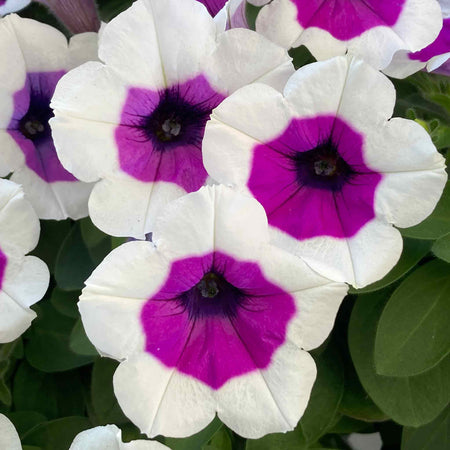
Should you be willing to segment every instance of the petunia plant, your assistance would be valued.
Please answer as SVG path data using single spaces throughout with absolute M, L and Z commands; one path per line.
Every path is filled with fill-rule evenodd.
M 450 411 L 450 185 L 448 179 L 450 155 L 449 0 L 0 0 L 0 450 L 449 450 Z

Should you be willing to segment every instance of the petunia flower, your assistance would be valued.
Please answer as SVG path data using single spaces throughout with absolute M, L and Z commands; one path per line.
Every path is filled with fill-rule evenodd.
M 342 56 L 303 67 L 290 78 L 282 94 L 268 86 L 257 84 L 243 88 L 224 101 L 214 112 L 206 128 L 204 143 L 204 164 L 209 174 L 220 183 L 233 184 L 254 197 L 265 207 L 274 243 L 304 258 L 314 269 L 328 277 L 362 287 L 383 277 L 397 262 L 402 250 L 402 241 L 399 231 L 392 226 L 408 227 L 419 223 L 431 213 L 440 197 L 447 178 L 444 159 L 437 151 L 426 131 L 414 121 L 391 117 L 395 102 L 395 90 L 388 78 L 360 60 Z
M 0 343 L 10 342 L 19 337 L 30 325 L 36 314 L 29 307 L 38 301 L 45 295 L 49 282 L 49 272 L 46 265 L 39 259 L 33 256 L 23 256 L 34 249 L 37 244 L 40 232 L 39 220 L 29 202 L 24 199 L 24 195 L 20 186 L 8 180 L 0 180 L 0 319 Z
M 443 19 L 443 27 L 435 41 L 420 51 L 412 53 L 405 51 L 400 51 L 395 54 L 391 64 L 383 71 L 388 75 L 397 78 L 404 78 L 416 72 L 425 68 L 430 72 L 435 71 L 446 75 L 450 74 L 450 0 L 438 0 L 441 6 Z
M 52 103 L 55 113 L 51 124 L 58 154 L 64 166 L 78 178 L 87 182 L 101 180 L 94 188 L 89 203 L 90 216 L 98 227 L 109 234 L 142 238 L 152 230 L 154 219 L 159 209 L 170 200 L 198 189 L 207 182 L 207 174 L 202 163 L 201 150 L 204 128 L 212 110 L 228 95 L 243 85 L 257 81 L 265 82 L 281 90 L 294 69 L 287 52 L 251 30 L 236 29 L 218 33 L 213 19 L 203 5 L 194 0 L 138 0 L 127 10 L 106 25 L 100 36 L 99 55 L 102 62 L 88 63 L 70 72 L 59 82 Z
M 214 17 L 220 31 L 236 28 L 243 28 L 248 29 L 249 27 L 246 15 L 246 0 L 230 0 L 225 2 L 217 2 L 224 4 L 223 8 L 217 12 Z M 199 0 L 207 6 L 208 2 L 204 2 Z
M 92 186 L 78 181 L 73 175 L 64 169 L 57 157 L 48 121 L 53 115 L 50 106 L 50 101 L 58 80 L 70 69 L 90 59 L 95 59 L 97 44 L 97 33 L 85 33 L 72 37 L 69 46 L 64 35 L 54 28 L 30 19 L 24 19 L 14 15 L 10 15 L 0 21 L 0 52 L 2 60 L 0 67 L 0 176 L 5 176 L 12 172 L 11 179 L 23 186 L 27 196 L 40 218 L 61 220 L 69 217 L 77 219 L 88 215 L 87 202 Z
M 115 425 L 108 425 L 106 426 L 99 426 L 79 433 L 75 438 L 69 450 L 170 450 L 166 446 L 156 441 L 136 440 L 123 444 L 121 430 Z
M 274 0 L 260 11 L 256 23 L 256 30 L 275 42 L 288 48 L 305 45 L 318 60 L 324 60 L 347 52 L 363 58 L 376 68 L 382 69 L 388 66 L 395 52 L 405 50 L 412 52 L 419 51 L 435 40 L 442 26 L 442 18 L 438 2 L 434 0 Z M 250 3 L 260 6 L 268 3 L 268 0 L 250 0 Z
M 22 450 L 22 445 L 18 434 L 14 426 L 8 418 L 4 415 L 0 413 L 0 448 L 6 450 Z
M 87 335 L 101 354 L 122 361 L 114 376 L 114 390 L 123 412 L 149 437 L 160 435 L 182 437 L 201 431 L 216 415 L 229 427 L 244 437 L 257 438 L 268 433 L 292 430 L 305 410 L 316 375 L 315 363 L 307 351 L 319 346 L 331 331 L 337 310 L 347 290 L 344 284 L 332 282 L 316 274 L 300 259 L 269 244 L 267 220 L 263 208 L 251 197 L 241 195 L 224 186 L 208 186 L 172 202 L 158 218 L 153 236 L 153 242 L 137 241 L 126 243 L 112 252 L 97 268 L 88 280 L 80 298 L 79 307 Z
M 30 4 L 31 0 L 0 0 L 0 16 L 4 16 L 4 15 L 19 11 L 20 10 L 24 8 Z

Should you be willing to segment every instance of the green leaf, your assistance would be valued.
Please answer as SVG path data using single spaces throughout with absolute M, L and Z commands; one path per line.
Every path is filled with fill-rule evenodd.
M 28 361 L 32 366 L 39 370 L 46 372 L 60 372 L 72 369 L 88 364 L 93 361 L 93 357 L 75 354 L 69 347 L 69 339 L 70 333 L 75 324 L 74 320 L 60 314 L 47 302 L 41 302 L 39 305 L 39 312 L 38 316 L 29 332 L 30 340 L 25 348 L 25 354 Z
M 75 318 L 75 319 L 79 317 L 78 305 L 77 304 L 82 291 L 64 291 L 55 286 L 51 294 L 50 300 L 53 306 L 59 313 L 71 318 Z
M 0 379 L 0 403 L 1 403 L 9 407 L 11 406 L 12 402 L 12 396 L 11 392 L 4 379 Z
M 437 239 L 449 233 L 450 227 L 450 182 L 447 183 L 442 196 L 435 209 L 431 215 L 421 223 L 413 227 L 401 229 L 400 230 L 403 236 L 419 239 L 425 239 L 432 240 Z
M 308 64 L 316 62 L 316 60 L 309 50 L 303 45 L 298 47 L 290 49 L 288 54 L 292 57 L 295 70 Z
M 48 420 L 43 414 L 33 411 L 16 411 L 18 412 L 7 413 L 6 415 L 11 421 L 14 425 L 20 437 L 21 437 L 30 430 L 34 427 Z
M 93 410 L 96 417 L 97 425 L 104 425 L 112 423 L 119 424 L 125 423 L 129 420 L 124 416 L 115 396 L 113 388 L 113 375 L 119 363 L 114 360 L 106 358 L 97 358 L 94 364 L 93 369 L 91 383 L 91 397 Z
M 435 241 L 432 247 L 432 252 L 440 259 L 448 263 L 450 263 L 450 234 L 448 234 Z
M 69 372 L 61 373 L 56 375 L 44 373 L 36 370 L 24 361 L 19 367 L 14 377 L 13 390 L 13 400 L 16 411 L 33 411 L 41 414 L 50 420 L 64 415 L 83 415 L 85 408 L 83 396 L 83 386 L 78 372 Z
M 38 446 L 43 450 L 68 450 L 76 435 L 83 431 L 92 427 L 90 421 L 85 417 L 66 417 L 41 424 L 35 427 L 26 434 L 23 438 L 23 443 L 27 445 L 33 445 Z
M 216 417 L 205 429 L 198 433 L 190 437 L 181 439 L 175 438 L 166 438 L 165 441 L 166 445 L 172 450 L 186 450 L 201 449 L 204 445 L 208 443 L 212 437 L 222 426 L 222 424 L 218 418 Z
M 62 245 L 58 254 L 55 267 L 55 277 L 59 288 L 68 291 L 80 290 L 84 287 L 84 283 L 95 267 L 87 247 L 82 238 L 80 224 L 76 223 L 72 228 Z
M 85 332 L 81 319 L 79 319 L 75 324 L 70 335 L 70 339 L 69 344 L 72 351 L 79 355 L 92 356 L 97 356 L 98 354 L 97 350 L 89 340 Z
M 320 356 L 316 358 L 316 362 L 318 373 L 307 408 L 299 424 L 303 435 L 308 444 L 315 442 L 322 436 L 331 425 L 337 413 L 344 391 L 344 376 L 343 365 L 337 350 L 332 347 L 328 347 Z
M 350 288 L 349 292 L 358 294 L 361 293 L 367 293 L 379 290 L 388 286 L 399 280 L 403 276 L 411 270 L 430 251 L 432 241 L 407 238 L 403 238 L 403 251 L 399 261 L 395 266 L 384 278 L 361 289 Z
M 101 231 L 94 225 L 89 217 L 80 221 L 81 235 L 82 233 L 83 240 L 95 265 L 99 264 L 111 250 L 112 243 L 111 241 L 111 237 L 107 235 Z
M 448 450 L 450 447 L 450 406 L 448 406 L 434 421 L 420 428 L 405 428 L 403 432 L 401 450 Z
M 13 397 L 16 410 L 29 411 L 33 411 L 41 414 L 50 419 L 58 417 L 58 403 L 56 383 L 53 377 L 47 374 L 38 371 L 34 369 L 25 362 L 22 362 L 18 369 L 14 379 L 13 390 Z
M 363 387 L 360 382 L 352 363 L 350 361 L 345 367 L 345 387 L 343 397 L 339 407 L 339 412 L 355 419 L 368 422 L 378 422 L 386 420 L 390 418 L 378 408 Z
M 229 433 L 224 425 L 214 434 L 208 445 L 203 446 L 202 450 L 233 450 L 232 443 Z
M 103 21 L 108 22 L 113 18 L 117 16 L 117 15 L 131 6 L 134 0 L 99 0 L 98 3 L 99 8 L 100 16 Z
M 247 439 L 246 450 L 294 450 L 304 450 L 308 448 L 305 440 L 299 429 L 294 430 L 294 431 L 283 434 L 284 433 L 269 434 L 260 439 L 256 440 Z
M 450 335 L 448 328 L 450 313 L 450 265 L 439 260 L 435 260 L 422 266 L 405 279 L 390 298 L 380 318 L 376 337 L 374 358 L 377 372 L 382 375 L 402 377 L 420 374 L 434 367 L 450 353 Z
M 378 375 L 375 370 L 374 361 L 374 351 L 376 330 L 381 314 L 386 303 L 385 296 L 378 294 L 359 296 L 352 313 L 349 326 L 349 342 L 352 359 L 362 384 L 370 396 L 381 410 L 401 425 L 418 427 L 432 421 L 443 409 L 448 404 L 450 389 L 450 358 L 446 358 L 442 363 L 429 371 L 417 376 L 397 378 Z
M 54 273 L 56 260 L 59 250 L 70 231 L 71 225 L 69 220 L 63 221 L 53 221 L 45 220 L 41 222 L 41 231 L 38 245 L 32 254 L 44 260 L 48 266 L 51 273 Z
M 346 416 L 341 416 L 340 420 L 331 428 L 327 430 L 327 433 L 334 434 L 346 434 L 362 432 L 375 432 L 374 425 L 369 423 Z

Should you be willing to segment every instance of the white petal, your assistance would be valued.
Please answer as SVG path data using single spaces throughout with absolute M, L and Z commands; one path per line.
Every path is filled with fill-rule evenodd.
M 13 94 L 21 89 L 25 84 L 26 71 L 25 64 L 14 30 L 11 26 L 10 22 L 3 18 L 0 22 L 0 67 L 2 68 L 0 71 L 0 129 L 6 129 L 10 122 L 14 111 Z
M 298 313 L 289 326 L 288 335 L 289 339 L 299 347 L 306 350 L 311 350 L 320 346 L 330 333 L 333 327 L 335 318 L 340 305 L 348 290 L 347 284 L 330 282 L 330 280 L 321 276 L 315 272 L 300 258 L 272 246 L 267 246 L 262 253 L 259 263 L 266 277 L 271 281 L 293 295 L 296 301 Z
M 21 306 L 25 308 L 30 306 L 42 299 L 48 289 L 50 275 L 46 264 L 41 260 L 33 256 L 26 256 L 21 263 L 19 271 L 10 277 L 7 269 L 3 283 L 2 290 L 12 299 Z
M 290 343 L 285 343 L 275 354 L 269 367 L 231 380 L 215 393 L 218 406 L 218 416 L 226 425 L 243 437 L 257 439 L 271 432 L 289 431 L 294 429 L 306 408 L 316 376 L 316 366 L 311 356 Z
M 50 122 L 53 137 L 58 156 L 65 169 L 71 173 L 77 178 L 85 182 L 91 182 L 96 181 L 101 177 L 111 173 L 118 167 L 118 159 L 114 134 L 116 127 L 114 124 L 98 122 L 76 118 L 63 114 L 57 114 Z
M 154 242 L 161 251 L 174 257 L 201 255 L 214 251 L 222 251 L 231 256 L 250 258 L 257 252 L 262 244 L 266 244 L 269 239 L 267 220 L 264 210 L 260 204 L 252 198 L 238 193 L 231 189 L 224 186 L 207 186 L 194 193 L 189 194 L 168 205 L 164 212 L 157 222 L 154 233 Z
M 168 448 L 156 441 L 135 440 L 125 444 L 122 441 L 121 430 L 115 425 L 109 425 L 105 426 L 99 426 L 79 433 L 74 440 L 69 450 L 163 450 Z
M 391 117 L 395 103 L 395 88 L 388 78 L 377 71 L 360 59 L 343 56 L 305 66 L 296 72 L 289 80 L 284 91 L 286 99 L 293 105 L 299 117 L 312 116 L 319 114 L 337 114 L 362 131 L 373 128 L 383 123 Z
M 31 19 L 24 19 L 14 14 L 3 19 L 14 29 L 28 72 L 43 72 L 65 70 L 68 65 L 68 45 L 66 37 L 59 31 L 55 28 Z
M 7 180 L 0 180 L 0 247 L 4 253 L 22 256 L 36 247 L 38 241 L 40 230 L 40 224 L 35 212 L 29 203 L 24 198 L 23 190 L 16 184 Z
M 284 49 L 272 43 L 262 36 L 252 31 L 244 29 L 233 29 L 219 35 L 217 41 L 217 47 L 210 59 L 207 73 L 218 89 L 224 92 L 230 93 L 245 85 L 255 82 L 263 82 L 281 91 L 289 77 L 294 73 L 294 68 L 291 62 L 292 60 Z
M 69 449 L 70 450 L 121 450 L 120 445 L 117 439 L 117 434 L 121 434 L 120 429 L 114 425 L 108 425 L 106 426 L 99 426 L 82 432 L 77 435 Z
M 172 437 L 184 437 L 197 433 L 207 426 L 214 418 L 216 407 L 210 388 L 193 378 L 179 373 L 174 369 L 167 368 L 150 356 L 143 354 L 134 357 L 120 364 L 114 376 L 114 390 L 119 403 L 126 416 L 144 432 L 151 437 L 161 434 Z
M 148 183 L 139 181 L 123 174 L 113 177 L 108 177 L 96 184 L 92 192 L 89 202 L 89 211 L 93 222 L 101 230 L 113 236 L 130 236 L 140 239 L 145 239 L 145 235 L 153 230 L 155 220 L 158 216 L 162 207 L 171 201 L 185 194 L 184 190 L 176 184 L 162 182 Z
M 445 170 L 445 160 L 436 150 L 427 132 L 418 124 L 413 121 L 399 118 L 389 120 L 383 130 L 368 136 L 365 153 L 366 160 L 369 166 L 383 174 L 383 178 L 376 192 L 376 212 L 387 221 L 403 228 L 413 226 L 425 219 L 434 209 L 442 193 L 448 177 Z
M 402 79 L 407 77 L 417 72 L 425 67 L 426 63 L 421 61 L 415 60 L 411 60 L 408 56 L 409 52 L 403 50 L 396 52 L 389 66 L 384 69 L 383 68 L 383 72 L 390 77 Z
M 1 150 L 0 169 L 0 177 L 4 177 L 12 172 L 17 169 L 25 163 L 25 159 L 24 155 L 11 135 L 6 131 L 0 129 L 0 146 Z
M 125 81 L 112 70 L 99 62 L 88 62 L 72 70 L 61 78 L 56 88 L 52 99 L 51 106 L 55 111 L 55 116 L 57 117 L 62 114 L 66 116 L 99 122 L 118 124 L 120 123 L 121 112 L 126 99 L 127 91 Z
M 22 307 L 5 292 L 0 289 L 0 343 L 11 342 L 19 337 L 22 333 L 28 329 L 32 321 L 36 316 L 35 312 L 25 307 Z
M 7 450 L 21 450 L 22 448 L 20 440 L 17 432 L 14 426 L 7 417 L 0 413 L 0 448 Z
M 340 239 L 329 237 L 320 237 L 299 241 L 276 229 L 272 229 L 272 238 L 277 245 L 301 257 L 315 270 L 322 275 L 333 280 L 349 283 L 356 287 L 363 287 L 380 279 L 389 272 L 397 262 L 401 254 L 403 243 L 400 233 L 395 228 L 381 220 L 376 219 L 369 222 L 352 238 Z
M 143 305 L 163 284 L 169 269 L 168 263 L 154 247 L 150 242 L 130 242 L 119 247 L 109 254 L 88 279 L 85 287 L 80 298 L 79 307 L 86 332 L 91 341 L 101 353 L 119 359 L 123 359 L 137 351 L 143 351 L 145 339 L 140 321 L 140 313 Z
M 88 216 L 88 198 L 94 185 L 75 181 L 61 181 L 49 183 L 42 179 L 32 170 L 25 166 L 20 169 L 15 171 L 11 177 L 11 181 L 22 184 L 26 193 L 28 199 L 41 219 L 56 220 L 63 220 L 70 217 L 75 220 Z
M 73 36 L 69 42 L 69 69 L 75 68 L 88 61 L 98 61 L 98 33 L 92 32 L 85 32 Z
M 303 30 L 297 20 L 297 9 L 294 3 L 289 0 L 275 0 L 260 11 L 256 20 L 256 31 L 265 36 L 272 41 L 282 46 L 287 49 L 291 48 L 300 36 Z M 255 4 L 255 0 L 251 1 Z
M 200 72 L 202 65 L 211 53 L 214 46 L 216 31 L 214 22 L 203 5 L 193 0 L 182 1 L 174 0 L 138 0 L 127 10 L 111 21 L 105 28 L 101 36 L 99 51 L 100 59 L 112 67 L 131 84 L 159 88 L 187 79 Z

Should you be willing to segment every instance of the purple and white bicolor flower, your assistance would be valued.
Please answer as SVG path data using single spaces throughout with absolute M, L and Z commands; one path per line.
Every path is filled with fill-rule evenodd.
M 14 426 L 10 420 L 4 415 L 0 413 L 0 448 L 7 450 L 22 450 L 22 445 L 18 434 Z
M 342 56 L 306 66 L 296 72 L 287 83 L 283 94 L 267 86 L 260 84 L 244 87 L 228 98 L 214 111 L 206 128 L 203 150 L 205 167 L 210 175 L 220 183 L 235 185 L 258 200 L 267 212 L 273 243 L 304 258 L 311 267 L 331 279 L 348 282 L 359 288 L 383 277 L 396 263 L 402 251 L 402 240 L 399 231 L 391 225 L 409 227 L 419 223 L 431 213 L 440 198 L 447 178 L 444 159 L 437 151 L 426 131 L 414 121 L 398 118 L 391 119 L 396 98 L 394 86 L 387 77 L 359 59 Z
M 122 431 L 115 425 L 108 425 L 104 426 L 99 426 L 79 433 L 75 438 L 69 450 L 170 450 L 168 447 L 156 441 L 140 440 L 136 440 L 126 443 L 122 443 Z
M 383 71 L 388 75 L 397 78 L 404 78 L 416 72 L 425 68 L 430 72 L 435 71 L 446 75 L 450 75 L 450 0 L 439 0 L 442 11 L 443 21 L 443 26 L 438 36 L 435 41 L 420 51 L 412 53 L 403 50 L 396 53 L 390 65 Z
M 99 181 L 94 188 L 89 201 L 90 216 L 97 227 L 112 235 L 142 238 L 153 229 L 153 221 L 159 209 L 171 200 L 198 189 L 206 183 L 208 177 L 202 163 L 202 143 L 205 126 L 212 110 L 228 95 L 244 85 L 258 81 L 281 89 L 294 70 L 287 52 L 251 30 L 240 29 L 218 32 L 214 20 L 203 5 L 194 0 L 138 0 L 127 10 L 106 25 L 100 36 L 99 55 L 102 62 L 87 63 L 64 76 L 58 85 L 52 103 L 55 113 L 51 124 L 58 154 L 64 167 L 80 179 L 87 182 Z
M 49 271 L 44 262 L 33 256 L 24 256 L 33 250 L 37 244 L 40 232 L 40 226 L 38 218 L 30 203 L 26 200 L 20 186 L 8 180 L 0 180 L 0 343 L 10 342 L 16 339 L 28 328 L 37 314 L 29 308 L 43 297 L 49 284 Z
M 379 70 L 386 68 L 397 51 L 402 50 L 413 52 L 421 50 L 435 40 L 442 26 L 442 16 L 437 0 L 274 0 L 260 11 L 256 23 L 256 30 L 275 42 L 287 48 L 305 45 L 318 60 L 323 60 L 348 53 L 362 58 Z M 259 6 L 267 4 L 270 0 L 248 0 L 253 4 Z
M 219 30 L 223 31 L 234 28 L 249 28 L 248 22 L 246 16 L 246 0 L 230 0 L 226 1 L 222 0 L 221 1 L 213 0 L 198 0 L 205 5 L 210 13 L 215 19 Z
M 16 12 L 24 8 L 30 4 L 32 0 L 0 0 L 0 16 L 4 16 L 4 15 Z
M 5 176 L 13 172 L 10 179 L 22 185 L 27 196 L 40 218 L 60 220 L 69 217 L 77 219 L 88 215 L 87 202 L 92 186 L 79 181 L 61 165 L 57 156 L 48 122 L 53 115 L 50 105 L 50 101 L 59 80 L 68 70 L 88 60 L 96 58 L 97 33 L 85 33 L 72 37 L 69 46 L 64 35 L 54 28 L 30 19 L 23 19 L 16 15 L 10 15 L 0 21 L 0 176 Z
M 79 308 L 88 337 L 101 354 L 122 361 L 114 376 L 115 394 L 124 413 L 146 434 L 182 437 L 201 431 L 216 415 L 229 427 L 244 437 L 258 438 L 268 433 L 292 430 L 305 410 L 316 375 L 315 363 L 307 351 L 318 347 L 331 331 L 338 308 L 347 291 L 346 284 L 333 282 L 318 275 L 300 259 L 270 244 L 267 218 L 261 205 L 253 199 L 224 186 L 208 186 L 171 202 L 157 219 L 152 242 L 136 241 L 124 244 L 108 255 L 87 281 L 79 301 Z

